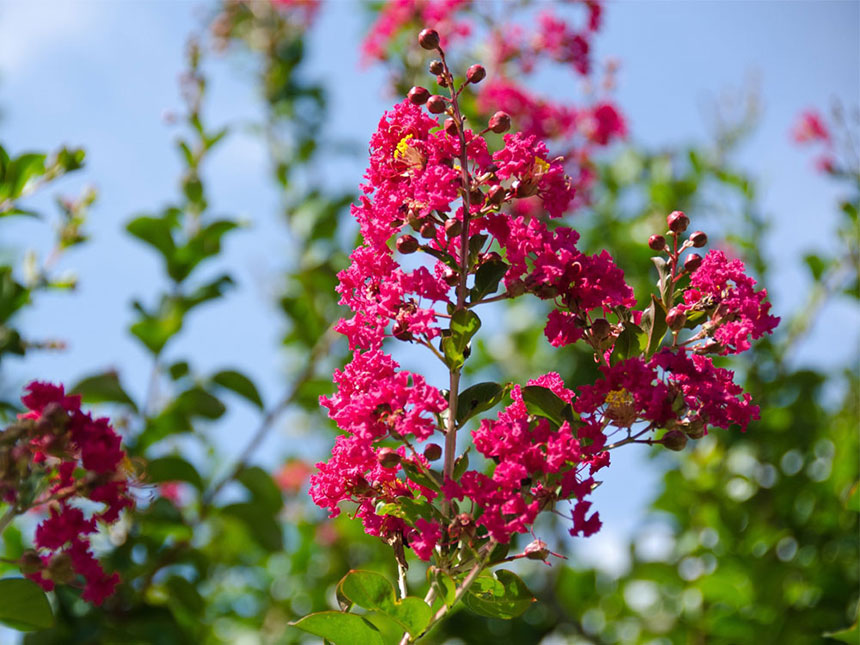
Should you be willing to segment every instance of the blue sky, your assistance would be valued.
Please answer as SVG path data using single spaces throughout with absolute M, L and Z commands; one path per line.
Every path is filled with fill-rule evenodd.
M 77 295 L 45 295 L 23 322 L 31 337 L 63 337 L 70 343 L 68 352 L 40 355 L 9 366 L 21 383 L 34 377 L 69 382 L 100 369 L 117 367 L 131 391 L 141 395 L 150 369 L 145 355 L 126 333 L 132 296 L 151 304 L 162 284 L 156 257 L 122 232 L 124 224 L 134 214 L 155 210 L 174 197 L 179 166 L 173 147 L 174 131 L 164 122 L 163 113 L 180 106 L 177 85 L 186 35 L 199 24 L 209 5 L 192 1 L 0 0 L 0 140 L 8 150 L 51 149 L 62 143 L 85 146 L 90 154 L 84 181 L 98 186 L 101 195 L 91 214 L 89 246 L 64 258 L 60 268 L 77 272 L 81 285 Z M 615 2 L 607 8 L 605 29 L 598 41 L 598 56 L 617 56 L 622 62 L 617 99 L 628 115 L 634 140 L 657 147 L 707 139 L 708 123 L 701 106 L 725 88 L 740 87 L 753 73 L 759 77 L 764 110 L 761 126 L 742 152 L 742 162 L 762 180 L 764 211 L 774 219 L 768 248 L 777 276 L 772 296 L 777 312 L 788 312 L 802 303 L 806 278 L 797 260 L 802 251 L 828 246 L 837 190 L 811 169 L 811 156 L 791 145 L 787 133 L 800 110 L 814 106 L 825 108 L 834 97 L 854 106 L 860 101 L 860 3 L 856 2 Z M 224 260 L 242 286 L 224 302 L 194 314 L 170 356 L 191 358 L 202 374 L 231 365 L 255 375 L 268 401 L 277 397 L 291 365 L 276 352 L 281 322 L 271 303 L 278 287 L 278 269 L 288 262 L 289 244 L 277 215 L 278 196 L 270 185 L 265 151 L 252 136 L 230 137 L 205 172 L 215 211 L 245 217 L 250 227 L 228 240 Z M 356 51 L 366 19 L 356 3 L 343 0 L 326 5 L 310 43 L 312 72 L 332 86 L 332 134 L 365 144 L 381 113 L 393 101 L 383 93 L 384 75 L 380 69 L 359 70 Z M 640 454 L 621 455 L 597 496 L 607 532 L 589 548 L 599 553 L 633 528 L 657 478 Z M 212 82 L 208 122 L 249 122 L 258 110 L 248 64 L 229 58 L 209 64 Z M 834 305 L 818 325 L 797 359 L 827 364 L 844 358 L 845 345 L 857 349 L 858 312 Z M 26 245 L 45 253 L 46 224 L 24 220 L 3 225 L 0 247 Z M 284 423 L 266 451 L 269 465 L 313 435 L 312 430 Z M 236 445 L 253 416 L 239 406 L 214 432 L 225 445 Z M 333 173 L 346 187 L 357 184 L 365 162 L 360 158 Z M 58 185 L 62 192 L 78 192 L 83 180 L 72 177 Z M 837 335 L 849 339 L 837 348 L 829 341 Z

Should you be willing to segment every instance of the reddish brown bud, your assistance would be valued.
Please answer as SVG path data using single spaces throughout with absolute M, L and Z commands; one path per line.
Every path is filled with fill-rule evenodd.
M 35 550 L 30 549 L 23 552 L 18 562 L 19 570 L 25 575 L 33 574 L 41 570 L 44 566 L 41 558 Z
M 410 102 L 416 105 L 422 105 L 426 103 L 430 97 L 430 92 L 425 87 L 416 86 L 411 88 L 407 95 Z
M 674 211 L 667 216 L 667 223 L 670 230 L 675 233 L 680 233 L 686 230 L 690 222 L 688 217 L 681 211 Z
M 488 198 L 490 203 L 494 205 L 500 205 L 504 200 L 507 192 L 504 187 L 500 185 L 496 185 L 491 188 L 488 193 Z
M 378 461 L 383 468 L 394 468 L 401 462 L 401 456 L 396 451 L 391 448 L 384 447 L 379 450 L 377 457 Z
M 422 30 L 419 34 L 418 39 L 419 45 L 426 50 L 432 50 L 438 48 L 440 43 L 439 33 L 436 30 L 427 28 Z
M 511 117 L 506 112 L 498 111 L 489 120 L 488 126 L 491 131 L 495 133 L 503 133 L 509 130 L 511 126 Z
M 458 129 L 455 120 L 452 118 L 447 118 L 444 123 L 444 130 L 449 136 L 456 137 L 458 136 Z
M 459 282 L 459 273 L 449 267 L 446 267 L 443 273 L 443 280 L 450 286 L 456 286 Z
M 664 435 L 660 443 L 670 450 L 676 451 L 680 451 L 684 449 L 688 440 L 687 435 L 680 431 L 676 430 L 671 430 Z
M 435 461 L 442 457 L 442 448 L 438 444 L 432 443 L 426 446 L 423 453 L 425 458 L 429 461 Z
M 438 95 L 432 95 L 427 102 L 427 107 L 428 111 L 434 114 L 439 114 L 444 112 L 447 108 L 447 103 L 444 98 Z
M 666 245 L 665 239 L 662 235 L 656 234 L 649 237 L 648 244 L 649 248 L 655 251 L 660 251 L 664 249 Z
M 539 539 L 536 539 L 526 546 L 523 552 L 527 559 L 538 560 L 544 561 L 550 556 L 550 551 L 547 546 L 546 543 Z
M 688 254 L 684 261 L 684 269 L 689 272 L 694 272 L 701 265 L 702 261 L 702 257 L 697 254 Z
M 71 582 L 75 579 L 76 573 L 73 567 L 72 560 L 68 553 L 63 552 L 54 556 L 51 560 L 46 571 L 48 579 L 63 584 L 67 584 Z
M 668 327 L 673 331 L 678 331 L 683 328 L 686 321 L 686 317 L 684 313 L 677 308 L 675 306 L 667 312 L 665 321 Z
M 397 239 L 396 247 L 399 252 L 403 254 L 411 254 L 418 250 L 419 246 L 419 243 L 417 239 L 411 235 L 405 235 Z
M 690 240 L 695 248 L 701 248 L 705 246 L 708 242 L 708 238 L 706 234 L 702 231 L 694 231 L 690 236 Z
M 439 86 L 443 88 L 447 88 L 448 86 L 448 81 L 445 75 L 441 74 L 436 76 L 436 81 Z
M 481 254 L 478 259 L 478 265 L 483 264 L 489 262 L 496 262 L 502 260 L 500 254 L 494 251 L 492 251 L 485 253 Z
M 422 237 L 426 239 L 432 239 L 436 237 L 436 227 L 432 222 L 428 221 L 422 225 L 419 232 Z
M 352 489 L 353 494 L 358 495 L 364 495 L 372 491 L 372 489 L 367 481 L 363 476 L 359 475 L 356 479 Z
M 451 218 L 447 220 L 444 227 L 446 235 L 450 238 L 458 236 L 462 231 L 462 224 L 460 220 Z
M 436 75 L 440 75 L 444 71 L 444 67 L 442 61 L 437 59 L 433 59 L 429 64 L 429 73 Z
M 601 340 L 607 338 L 611 332 L 611 325 L 605 318 L 598 318 L 592 323 L 591 328 L 592 333 L 596 339 Z
M 475 187 L 469 191 L 469 200 L 471 205 L 476 205 L 483 204 L 484 198 L 484 194 L 479 188 Z
M 468 68 L 466 75 L 467 81 L 471 83 L 476 84 L 482 81 L 486 76 L 486 71 L 484 67 L 479 64 L 474 64 Z
M 699 417 L 697 416 L 690 419 L 685 419 L 682 425 L 682 428 L 686 435 L 691 439 L 698 439 L 704 436 L 705 432 L 705 426 L 704 421 Z

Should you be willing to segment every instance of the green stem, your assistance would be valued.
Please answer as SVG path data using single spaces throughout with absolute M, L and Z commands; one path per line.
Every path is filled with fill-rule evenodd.
M 0 536 L 3 532 L 12 521 L 16 515 L 16 510 L 14 504 L 7 509 L 7 511 L 0 518 Z

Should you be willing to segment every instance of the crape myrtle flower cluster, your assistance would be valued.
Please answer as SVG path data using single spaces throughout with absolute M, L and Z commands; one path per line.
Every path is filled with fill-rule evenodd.
M 64 387 L 41 382 L 31 382 L 22 401 L 28 410 L 0 433 L 0 499 L 9 506 L 7 518 L 31 509 L 47 514 L 35 530 L 35 549 L 25 552 L 19 564 L 23 573 L 47 590 L 52 590 L 57 583 L 70 585 L 79 575 L 84 581 L 83 599 L 98 605 L 112 593 L 119 579 L 117 573 L 107 574 L 91 551 L 89 540 L 99 524 L 116 523 L 122 510 L 133 505 L 129 492 L 125 452 L 121 449 L 120 439 L 106 418 L 95 418 L 81 410 L 80 397 L 65 395 Z
M 475 109 L 486 119 L 499 109 L 513 117 L 522 136 L 534 135 L 549 145 L 556 155 L 564 159 L 565 171 L 576 190 L 575 206 L 586 204 L 596 173 L 590 160 L 596 151 L 627 135 L 626 119 L 608 95 L 612 88 L 617 65 L 611 61 L 601 67 L 594 59 L 592 41 L 602 26 L 603 4 L 600 0 L 575 0 L 554 4 L 521 2 L 504 4 L 504 12 L 497 11 L 500 5 L 462 0 L 391 0 L 385 2 L 363 45 L 365 62 L 376 60 L 391 62 L 402 53 L 407 68 L 420 53 L 411 50 L 412 36 L 418 25 L 434 28 L 441 36 L 440 46 L 457 45 L 459 50 L 478 42 L 486 53 L 488 80 L 476 89 Z M 583 97 L 574 101 L 540 96 L 529 87 L 527 78 L 538 70 L 551 68 L 572 74 L 572 88 L 578 80 L 587 90 Z M 446 79 L 438 67 L 431 69 L 439 86 L 445 88 Z M 410 73 L 408 69 L 395 73 L 394 85 L 401 84 Z
M 682 240 L 690 220 L 680 211 L 667 216 L 668 231 L 649 240 L 659 275 L 658 291 L 641 311 L 623 273 L 606 250 L 592 256 L 577 250 L 578 232 L 558 221 L 573 206 L 576 188 L 565 171 L 565 160 L 552 156 L 537 134 L 509 131 L 514 118 L 499 110 L 478 130 L 469 127 L 458 106 L 461 94 L 487 77 L 484 67 L 471 65 L 459 86 L 449 68 L 437 32 L 425 28 L 418 43 L 441 58 L 430 63 L 431 73 L 442 77 L 450 98 L 418 86 L 381 118 L 370 142 L 370 159 L 360 201 L 352 207 L 363 240 L 339 278 L 340 302 L 352 312 L 335 327 L 348 338 L 353 360 L 333 375 L 338 391 L 320 399 L 344 434 L 337 438 L 331 456 L 311 478 L 311 496 L 334 517 L 347 505 L 355 509 L 367 533 L 391 543 L 401 563 L 403 547 L 443 568 L 455 566 L 455 555 L 510 542 L 514 535 L 528 533 L 541 512 L 561 513 L 570 501 L 570 534 L 587 537 L 600 529 L 600 519 L 587 498 L 596 485 L 595 474 L 610 465 L 609 450 L 628 443 L 660 444 L 676 451 L 711 428 L 747 427 L 759 410 L 733 381 L 732 371 L 714 366 L 711 356 L 745 351 L 751 340 L 771 331 L 778 321 L 739 261 L 728 261 L 721 252 L 681 254 L 707 245 L 707 236 L 698 230 Z M 481 322 L 475 310 L 484 303 L 530 295 L 554 303 L 544 333 L 555 347 L 583 341 L 591 347 L 602 374 L 595 383 L 570 388 L 553 372 L 519 385 L 483 383 L 460 391 L 460 373 Z M 422 347 L 445 364 L 451 380 L 447 392 L 432 385 L 422 376 L 402 369 L 383 346 L 389 338 Z M 457 445 L 457 432 L 473 417 L 495 406 L 507 396 L 511 402 L 493 418 L 483 418 L 472 432 L 468 448 Z M 489 147 L 487 133 L 504 134 L 498 146 Z M 484 459 L 471 466 L 467 455 L 471 448 Z

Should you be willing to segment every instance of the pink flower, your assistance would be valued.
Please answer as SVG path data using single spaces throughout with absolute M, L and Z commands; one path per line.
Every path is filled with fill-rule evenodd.
M 817 141 L 826 142 L 830 142 L 831 138 L 829 131 L 820 113 L 815 110 L 810 109 L 801 114 L 792 130 L 792 136 L 795 142 L 803 144 Z

